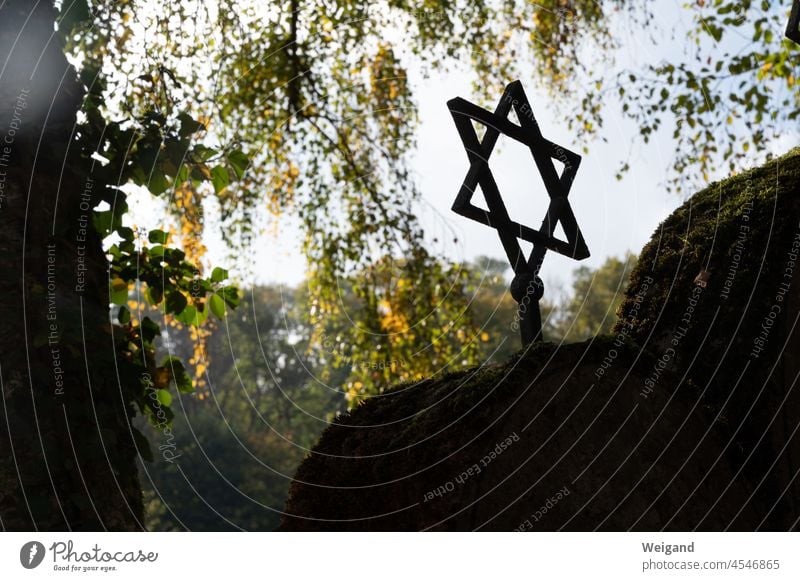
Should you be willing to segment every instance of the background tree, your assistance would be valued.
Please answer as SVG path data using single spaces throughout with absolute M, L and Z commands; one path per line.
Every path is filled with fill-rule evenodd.
M 791 3 L 762 0 L 696 0 L 685 5 L 689 30 L 652 30 L 651 37 L 662 36 L 661 46 L 675 46 L 676 39 L 688 39 L 677 43 L 675 56 L 663 57 L 656 63 L 638 63 L 638 67 L 608 67 L 590 72 L 577 84 L 573 78 L 564 98 L 581 105 L 568 108 L 570 124 L 585 139 L 599 135 L 608 103 L 620 103 L 622 113 L 636 124 L 641 141 L 648 143 L 662 128 L 671 134 L 674 152 L 667 187 L 676 192 L 691 193 L 705 183 L 722 178 L 756 163 L 780 149 L 784 136 L 797 140 L 797 120 L 800 115 L 800 92 L 797 88 L 798 70 L 797 45 L 784 37 Z M 573 13 L 572 30 L 578 32 L 582 24 L 579 13 Z M 623 160 L 620 172 L 628 171 L 629 161 Z
M 0 5 L 0 131 L 2 135 L 0 180 L 0 310 L 4 317 L 0 332 L 0 381 L 3 411 L 0 419 L 0 526 L 5 530 L 133 530 L 142 528 L 142 500 L 135 467 L 136 449 L 129 425 L 138 380 L 119 376 L 108 309 L 108 265 L 99 234 L 91 226 L 91 212 L 108 182 L 94 173 L 87 153 L 75 145 L 74 128 L 84 92 L 53 34 L 56 15 L 52 3 L 11 0 Z
M 207 350 L 215 363 L 205 371 L 208 387 L 195 396 L 183 396 L 175 409 L 172 432 L 175 440 L 167 443 L 157 430 L 148 429 L 153 443 L 175 444 L 174 452 L 181 455 L 179 461 L 169 462 L 160 457 L 141 465 L 147 509 L 148 528 L 152 530 L 271 530 L 277 527 L 293 472 L 335 414 L 346 409 L 343 387 L 348 371 L 332 373 L 330 383 L 320 379 L 328 364 L 307 349 L 310 330 L 300 315 L 297 301 L 303 292 L 288 288 L 256 287 L 246 292 L 241 308 L 229 317 L 209 338 Z M 172 332 L 173 353 L 185 357 L 193 352 L 185 330 Z
M 295 470 L 333 418 L 362 399 L 353 389 L 354 382 L 374 381 L 375 389 L 390 385 L 406 366 L 403 361 L 383 362 L 379 350 L 348 349 L 328 335 L 315 344 L 311 340 L 315 327 L 305 314 L 306 288 L 261 286 L 245 290 L 242 305 L 211 333 L 206 347 L 213 364 L 202 370 L 207 385 L 194 394 L 183 395 L 173 407 L 175 414 L 170 441 L 140 419 L 139 423 L 156 448 L 167 445 L 181 460 L 173 463 L 156 454 L 153 462 L 141 463 L 148 526 L 149 530 L 272 530 L 277 526 Z M 629 255 L 623 259 L 611 258 L 596 270 L 584 267 L 575 270 L 571 296 L 542 304 L 545 323 L 545 340 L 559 342 L 571 332 L 578 341 L 610 328 L 635 258 Z M 484 257 L 462 267 L 473 276 L 463 287 L 468 299 L 467 313 L 477 326 L 476 357 L 486 365 L 505 362 L 519 350 L 518 333 L 510 328 L 517 307 L 508 290 L 508 262 Z M 188 361 L 193 351 L 192 340 L 186 329 L 168 329 L 169 352 Z M 356 304 L 356 289 L 343 289 L 343 304 Z
M 559 315 L 560 330 L 562 338 L 569 342 L 583 341 L 599 334 L 609 334 L 616 321 L 616 314 L 627 289 L 629 276 L 637 262 L 635 256 L 630 253 L 621 258 L 610 257 L 596 270 L 582 265 L 573 272 L 572 293 L 563 306 Z
M 4 412 L 0 446 L 4 495 L 0 500 L 2 528 L 60 530 L 141 529 L 143 525 L 141 493 L 135 467 L 136 452 L 149 457 L 148 443 L 131 421 L 137 412 L 159 423 L 169 423 L 171 390 L 189 392 L 193 388 L 182 363 L 171 357 L 158 363 L 154 356 L 160 325 L 146 317 L 134 318 L 125 305 L 131 285 L 142 284 L 150 303 L 161 306 L 162 314 L 198 326 L 212 310 L 220 318 L 238 303 L 238 292 L 227 284 L 227 271 L 217 268 L 206 278 L 180 249 L 170 247 L 165 231 L 150 231 L 145 244 L 121 220 L 127 208 L 120 186 L 150 181 L 143 164 L 163 147 L 173 154 L 199 126 L 186 116 L 178 118 L 179 126 L 167 127 L 164 119 L 153 112 L 137 120 L 138 129 L 104 121 L 100 111 L 104 102 L 102 81 L 87 79 L 86 68 L 78 76 L 63 55 L 61 39 L 77 26 L 69 7 L 59 14 L 51 2 L 7 2 L 0 6 L 0 54 L 6 55 L 0 75 L 0 117 L 3 121 L 2 168 L 2 280 L 4 322 L 0 366 Z M 170 156 L 169 160 L 177 175 L 199 172 L 198 183 L 205 179 L 201 162 Z M 110 325 L 109 303 L 115 303 L 116 326 Z

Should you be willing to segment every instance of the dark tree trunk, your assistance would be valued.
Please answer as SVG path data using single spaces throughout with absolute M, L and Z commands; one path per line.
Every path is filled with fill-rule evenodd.
M 137 530 L 142 528 L 142 499 L 136 471 L 136 452 L 131 432 L 128 388 L 118 378 L 108 307 L 107 263 L 99 237 L 91 227 L 91 208 L 102 185 L 91 180 L 91 162 L 74 141 L 76 114 L 81 105 L 82 90 L 54 32 L 55 12 L 52 1 L 8 0 L 0 6 L 0 317 L 0 385 L 3 391 L 0 413 L 0 526 L 6 530 Z

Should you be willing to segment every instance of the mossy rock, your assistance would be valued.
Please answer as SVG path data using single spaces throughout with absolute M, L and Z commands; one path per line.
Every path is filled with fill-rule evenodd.
M 800 508 L 800 444 L 797 433 L 800 392 L 796 383 L 800 372 L 800 326 L 797 321 L 800 304 L 800 148 L 763 166 L 709 187 L 691 198 L 665 221 L 642 251 L 614 332 L 625 334 L 658 358 L 669 358 L 669 367 L 693 382 L 701 392 L 701 404 L 712 422 L 720 425 L 720 432 L 739 480 L 746 480 L 755 491 L 749 502 L 761 516 L 752 526 L 780 530 L 797 527 Z M 675 389 L 673 384 L 659 382 L 649 388 L 670 392 Z
M 329 427 L 295 476 L 282 526 L 286 530 L 741 530 L 794 528 L 798 517 L 796 414 L 798 399 L 793 390 L 797 375 L 799 283 L 780 288 L 800 220 L 800 152 L 796 151 L 758 169 L 714 185 L 695 195 L 663 223 L 642 253 L 613 335 L 574 345 L 538 344 L 501 365 L 483 367 L 392 389 L 372 399 Z M 756 343 L 765 320 L 772 320 L 767 340 Z M 769 318 L 776 300 L 781 312 Z

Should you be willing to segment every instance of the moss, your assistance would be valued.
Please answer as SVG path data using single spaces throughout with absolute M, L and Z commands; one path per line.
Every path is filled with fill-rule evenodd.
M 793 241 L 800 232 L 800 150 L 795 150 L 760 167 L 711 186 L 695 195 L 666 220 L 643 250 L 621 309 L 617 332 L 636 309 L 635 298 L 650 277 L 653 281 L 629 335 L 643 347 L 659 355 L 673 346 L 676 352 L 674 366 L 700 388 L 709 418 L 723 423 L 745 477 L 759 483 L 765 473 L 780 471 L 795 474 L 798 468 L 790 448 L 781 456 L 787 436 L 780 422 L 786 418 L 777 417 L 794 399 L 787 367 L 787 347 L 797 314 L 796 305 L 789 307 L 791 295 L 797 296 L 800 284 L 800 268 L 790 277 L 785 277 Z M 695 277 L 705 268 L 711 275 L 691 316 L 691 324 L 684 324 L 691 295 L 698 292 Z M 782 496 L 783 489 L 769 485 L 769 478 L 758 492 L 764 502 Z M 796 513 L 799 506 L 793 501 L 781 501 L 782 509 Z M 675 346 L 672 341 L 686 330 Z M 772 320 L 776 307 L 782 311 Z
M 720 446 L 714 435 L 703 439 L 704 421 L 689 403 L 696 391 L 687 383 L 680 403 L 661 393 L 647 400 L 640 396 L 642 381 L 655 362 L 653 356 L 611 336 L 589 342 L 559 347 L 552 344 L 541 344 L 501 365 L 473 369 L 416 385 L 402 385 L 368 402 L 330 427 L 298 471 L 290 495 L 283 530 L 469 530 L 477 528 L 504 530 L 520 527 L 553 493 L 568 486 L 571 494 L 551 520 L 537 523 L 544 531 L 563 526 L 570 530 L 634 528 L 652 528 L 660 522 L 662 512 L 682 514 L 673 527 L 698 518 L 696 507 L 714 502 L 700 491 L 697 504 L 680 506 L 705 474 L 696 467 L 689 470 L 691 477 L 673 484 L 674 494 L 656 497 L 696 442 L 704 440 L 703 458 Z M 503 441 L 517 440 L 487 465 L 481 464 Z M 737 500 L 730 505 L 740 507 L 745 495 L 739 486 L 729 492 Z M 680 421 L 686 438 L 669 443 Z M 733 476 L 724 465 L 715 469 L 720 480 Z M 599 376 L 597 372 L 613 352 L 613 363 Z M 584 515 L 570 521 L 570 515 L 584 504 Z M 477 465 L 481 472 L 457 480 Z M 613 519 L 605 519 L 615 505 L 619 505 Z M 601 497 L 593 493 L 602 486 L 608 492 Z M 675 455 L 660 454 L 675 445 Z M 634 495 L 631 483 L 642 484 Z M 593 462 L 600 455 L 605 462 Z
M 695 277 L 704 269 L 710 271 L 710 280 L 703 294 L 707 305 L 720 308 L 717 326 L 726 330 L 738 327 L 742 314 L 767 311 L 775 294 L 770 292 L 780 277 L 785 251 L 798 231 L 798 217 L 800 206 L 800 149 L 795 151 L 756 169 L 712 185 L 695 195 L 663 222 L 643 250 L 637 267 L 633 272 L 625 300 L 620 309 L 621 318 L 614 331 L 619 331 L 634 307 L 636 297 L 648 276 L 655 278 L 630 335 L 641 344 L 663 343 L 685 310 L 685 303 L 680 300 L 692 291 Z M 716 308 L 703 308 L 697 314 L 693 327 L 695 331 L 711 323 Z M 738 250 L 743 250 L 725 299 L 723 294 Z M 740 235 L 747 236 L 737 249 Z M 694 332 L 687 338 L 694 339 L 698 334 Z

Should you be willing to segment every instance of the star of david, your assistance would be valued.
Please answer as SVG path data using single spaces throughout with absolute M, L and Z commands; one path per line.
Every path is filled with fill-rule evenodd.
M 470 161 L 470 168 L 452 207 L 454 212 L 496 229 L 515 274 L 510 293 L 519 304 L 518 319 L 523 344 L 528 345 L 542 339 L 542 328 L 539 304 L 544 288 L 538 275 L 547 249 L 578 260 L 589 258 L 589 252 L 568 200 L 568 195 L 581 160 L 580 156 L 544 138 L 520 82 L 516 81 L 508 85 L 494 113 L 481 108 L 461 98 L 450 100 L 448 105 Z M 488 161 L 501 134 L 516 140 L 529 148 L 551 201 L 539 230 L 512 220 L 501 197 L 497 184 L 489 167 Z M 483 193 L 489 210 L 483 210 L 471 202 L 479 185 Z M 533 248 L 529 257 L 525 257 L 519 240 L 532 242 Z M 483 139 L 479 138 L 472 121 L 480 123 L 486 127 Z M 558 224 L 562 226 L 567 241 L 554 237 L 554 231 Z M 513 123 L 508 117 L 513 108 L 520 124 Z M 563 168 L 559 175 L 554 161 L 562 162 Z
M 537 273 L 547 249 L 578 260 L 589 258 L 589 252 L 568 200 L 569 191 L 581 160 L 580 156 L 544 138 L 535 119 L 529 102 L 519 80 L 508 85 L 494 113 L 479 107 L 461 98 L 452 99 L 447 104 L 469 158 L 470 167 L 451 210 L 461 215 L 494 228 L 498 231 L 505 251 L 516 274 Z M 548 210 L 538 230 L 512 220 L 500 195 L 497 184 L 487 163 L 501 133 L 527 146 L 531 152 L 550 199 Z M 476 207 L 471 201 L 479 184 L 489 211 Z M 534 243 L 530 256 L 526 260 L 519 239 Z M 478 137 L 473 120 L 485 126 L 486 131 L 482 141 Z M 560 222 L 567 240 L 557 239 L 553 233 Z M 513 107 L 521 125 L 514 123 L 507 118 Z M 554 160 L 563 163 L 563 170 L 559 176 Z
M 800 44 L 800 0 L 794 0 L 789 20 L 786 31 L 786 37 L 798 44 Z

